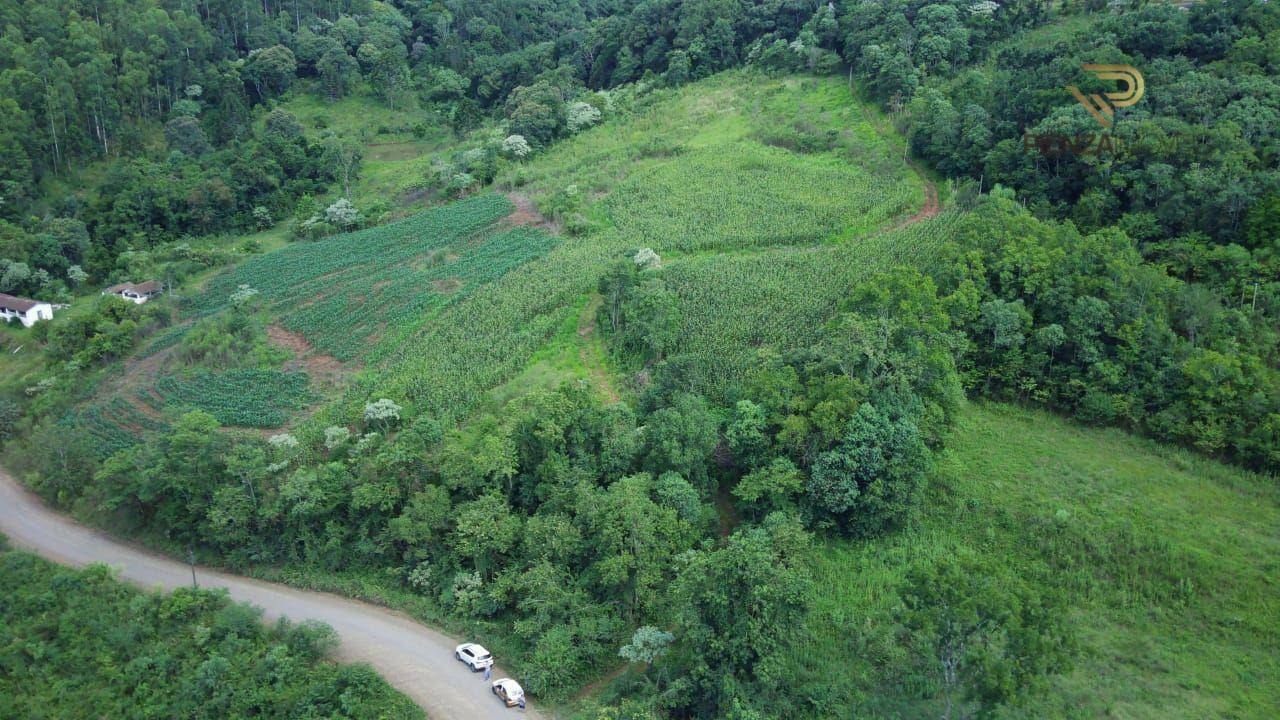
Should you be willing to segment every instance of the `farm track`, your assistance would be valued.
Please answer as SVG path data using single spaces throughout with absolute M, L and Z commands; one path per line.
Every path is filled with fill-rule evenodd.
M 925 198 L 924 203 L 920 211 L 887 229 L 896 230 L 904 228 L 922 220 L 935 217 L 940 214 L 943 208 L 941 204 L 935 183 L 931 181 L 917 163 L 909 161 L 910 168 L 920 177 L 925 186 Z
M 295 622 L 314 619 L 330 625 L 340 636 L 334 659 L 344 662 L 367 662 L 393 686 L 423 708 L 433 720 L 464 720 L 534 718 L 544 717 L 531 708 L 522 715 L 507 709 L 491 694 L 486 683 L 454 659 L 453 649 L 457 641 L 422 625 L 407 616 L 388 609 L 326 593 L 306 591 L 199 567 L 193 571 L 200 587 L 226 589 L 232 599 L 262 607 L 266 623 L 284 616 Z M 146 589 L 160 588 L 168 590 L 189 585 L 194 575 L 191 566 L 115 539 L 54 512 L 0 469 L 0 529 L 16 547 L 29 550 L 52 561 L 76 567 L 97 563 L 112 567 L 122 579 Z M 504 675 L 495 668 L 497 678 Z
M 589 369 L 595 385 L 601 394 L 612 403 L 619 402 L 621 397 L 607 368 L 602 365 L 590 346 L 597 331 L 597 312 L 604 300 L 598 293 L 592 293 L 592 296 L 579 315 L 577 334 L 579 341 L 579 359 L 583 366 Z

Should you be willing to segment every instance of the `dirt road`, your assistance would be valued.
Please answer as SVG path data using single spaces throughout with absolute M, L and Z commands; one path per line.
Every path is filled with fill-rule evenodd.
M 225 587 L 233 599 L 263 608 L 267 622 L 285 616 L 294 621 L 313 619 L 328 623 L 341 637 L 335 658 L 344 662 L 367 662 L 391 684 L 421 706 L 433 720 L 515 720 L 542 717 L 534 710 L 507 709 L 491 693 L 481 674 L 470 672 L 452 656 L 456 641 L 391 610 L 333 595 L 301 590 L 197 567 L 196 576 L 201 587 Z M 122 543 L 52 511 L 0 469 L 0 530 L 17 547 L 27 549 L 55 562 L 78 567 L 99 562 L 114 568 L 122 579 L 144 587 L 170 589 L 192 583 L 190 566 Z M 494 678 L 505 676 L 496 668 Z

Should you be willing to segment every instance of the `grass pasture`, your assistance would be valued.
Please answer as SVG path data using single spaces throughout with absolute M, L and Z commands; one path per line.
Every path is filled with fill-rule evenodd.
M 408 104 L 392 108 L 356 93 L 337 100 L 324 98 L 302 88 L 296 88 L 280 106 L 297 117 L 307 135 L 317 139 L 331 134 L 358 143 L 362 149 L 361 168 L 350 184 L 350 200 L 362 209 L 388 204 L 394 215 L 421 209 L 428 194 L 420 192 L 426 177 L 433 172 L 433 162 L 440 153 L 449 150 L 456 141 L 452 132 L 443 126 L 439 118 L 423 110 L 411 99 Z M 339 186 L 329 196 L 330 201 L 343 194 L 343 188 Z
M 671 161 L 637 172 L 618 185 L 603 202 L 610 223 L 639 244 L 651 245 L 660 252 L 693 253 L 773 246 L 801 246 L 865 234 L 908 212 L 919 201 L 920 193 L 907 178 L 883 178 L 832 153 L 806 155 L 746 140 L 735 143 L 731 153 L 723 147 L 689 150 L 678 155 Z
M 1071 672 L 1045 680 L 1004 716 L 1020 718 L 1272 718 L 1280 714 L 1280 627 L 1274 622 L 1280 611 L 1280 496 L 1273 481 L 1116 431 L 1082 428 L 1048 414 L 1001 405 L 973 404 L 964 411 L 937 472 L 926 514 L 914 528 L 876 541 L 826 543 L 812 561 L 820 592 L 810 614 L 811 645 L 796 649 L 791 661 L 796 677 L 852 689 L 844 706 L 823 710 L 830 717 L 937 717 L 942 710 L 898 693 L 894 681 L 905 660 L 891 621 L 906 567 L 959 551 L 979 554 L 1066 589 L 1080 650 Z M 821 674 L 811 667 L 814 656 L 824 658 Z

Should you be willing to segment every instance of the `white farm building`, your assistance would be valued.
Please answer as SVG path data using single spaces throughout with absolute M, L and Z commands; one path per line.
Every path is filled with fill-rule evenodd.
M 136 304 L 143 304 L 152 297 L 162 292 L 161 283 L 155 280 L 151 280 L 139 284 L 123 283 L 109 287 L 103 290 L 103 294 L 117 295 Z
M 26 327 L 32 327 L 37 321 L 53 319 L 53 306 L 49 303 L 16 297 L 0 293 L 0 316 L 6 323 L 16 318 Z

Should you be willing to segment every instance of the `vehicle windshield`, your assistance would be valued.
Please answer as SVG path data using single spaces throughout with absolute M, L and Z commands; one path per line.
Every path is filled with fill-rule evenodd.
M 480 654 L 479 653 L 478 658 L 482 660 L 489 659 L 491 656 L 491 654 L 486 652 L 487 653 Z

